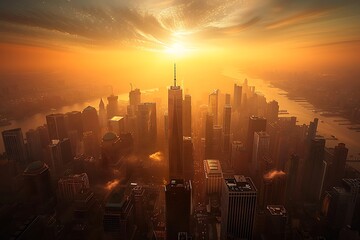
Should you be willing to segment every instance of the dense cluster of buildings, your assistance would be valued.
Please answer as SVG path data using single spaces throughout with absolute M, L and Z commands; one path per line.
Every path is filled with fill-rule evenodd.
M 157 97 L 153 102 L 142 102 L 142 92 L 138 89 L 131 89 L 128 104 L 124 107 L 112 93 L 107 99 L 107 106 L 101 98 L 98 110 L 89 105 L 82 111 L 46 115 L 46 124 L 23 134 L 21 128 L 2 131 L 6 154 L 0 165 L 0 185 L 1 199 L 0 221 L 11 219 L 0 228 L 0 238 L 26 239 L 30 236 L 36 236 L 40 239 L 166 239 L 170 240 L 205 239 L 359 239 L 360 223 L 360 174 L 346 165 L 348 150 L 343 142 L 332 148 L 326 147 L 326 140 L 317 133 L 318 118 L 308 124 L 299 125 L 295 117 L 279 117 L 279 104 L 275 101 L 267 102 L 264 96 L 255 92 L 255 87 L 249 86 L 246 79 L 242 85 L 234 84 L 233 94 L 223 94 L 217 89 L 210 93 L 207 99 L 194 106 L 191 95 L 185 94 L 177 83 L 174 66 L 174 83 L 167 91 L 167 106 L 163 107 Z

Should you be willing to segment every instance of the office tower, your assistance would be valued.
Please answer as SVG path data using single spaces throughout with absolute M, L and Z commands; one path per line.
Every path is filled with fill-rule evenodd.
M 191 96 L 187 94 L 184 96 L 183 107 L 183 135 L 187 137 L 191 137 L 192 130 L 191 123 L 192 125 L 191 117 L 192 119 L 191 108 Z
M 103 137 L 102 139 L 101 148 L 101 159 L 102 167 L 107 167 L 117 161 L 119 156 L 119 150 L 120 138 L 115 133 L 111 132 L 107 132 Z
M 164 135 L 167 140 L 169 136 L 169 121 L 168 114 L 166 111 L 164 114 Z M 169 141 L 164 142 L 166 143 Z
M 83 151 L 86 156 L 97 156 L 98 150 L 97 141 L 92 131 L 87 131 L 83 133 Z
M 310 122 L 308 130 L 307 138 L 308 142 L 312 142 L 310 141 L 316 137 L 317 128 L 318 124 L 318 118 L 314 118 L 314 121 Z
M 61 172 L 67 164 L 71 162 L 73 158 L 71 148 L 70 139 L 66 138 L 62 140 L 52 140 L 52 142 L 49 146 L 50 154 L 50 168 L 55 174 L 56 175 L 60 175 Z
M 208 108 L 209 113 L 213 115 L 213 119 L 214 125 L 217 125 L 219 120 L 218 118 L 218 114 L 219 96 L 219 89 L 217 89 L 209 95 L 209 99 Z
M 230 94 L 225 94 L 225 105 L 231 105 L 231 98 Z
M 141 102 L 141 94 L 140 89 L 136 88 L 136 89 L 130 91 L 129 94 L 129 104 L 132 106 L 136 106 L 140 104 Z
M 206 193 L 209 195 L 215 194 L 220 196 L 221 194 L 222 187 L 223 181 L 223 174 L 220 162 L 219 160 L 210 159 L 208 160 L 203 160 L 204 166 L 205 179 L 206 189 Z
M 172 179 L 169 184 L 165 185 L 165 205 L 166 227 L 166 239 L 178 239 L 178 233 L 183 232 L 189 233 L 190 231 L 191 200 L 192 190 L 191 181 L 185 181 L 181 179 Z
M 230 165 L 234 168 L 236 173 L 239 174 L 243 174 L 248 172 L 248 168 L 247 157 L 248 155 L 245 148 L 244 144 L 240 141 L 233 141 L 232 143 L 231 152 Z
M 222 194 L 221 207 L 222 211 L 221 218 L 221 239 L 252 239 L 253 235 L 255 212 L 256 214 L 257 190 L 251 179 L 251 178 L 240 175 L 236 175 L 232 178 L 224 179 Z
M 326 192 L 326 195 L 323 201 L 322 212 L 325 216 L 328 222 L 328 226 L 334 230 L 338 231 L 342 228 L 348 225 L 355 230 L 360 231 L 360 214 L 359 216 L 360 208 L 360 178 L 354 179 L 342 179 L 342 187 L 333 187 L 331 191 Z
M 191 137 L 185 137 L 184 135 L 183 140 L 183 144 L 184 170 L 184 178 L 190 180 L 192 180 L 194 176 L 194 165 L 193 146 L 193 142 Z
M 286 190 L 286 186 L 287 178 L 286 173 L 282 171 L 272 170 L 264 175 L 262 180 L 259 205 L 262 209 L 266 208 L 267 205 L 285 205 Z
M 155 141 L 157 137 L 157 118 L 156 103 L 154 102 L 147 102 L 143 104 L 146 106 L 147 106 L 149 113 L 149 133 L 150 137 L 153 141 L 154 143 L 157 141 Z
M 341 182 L 341 180 L 345 175 L 345 167 L 348 153 L 348 149 L 346 147 L 344 143 L 339 143 L 338 145 L 334 147 L 334 153 L 333 162 L 333 167 L 336 171 L 335 170 L 334 180 L 334 184 L 337 184 Z
M 259 132 L 255 132 L 254 135 L 253 147 L 252 158 L 252 169 L 253 173 L 257 173 L 259 170 L 262 161 L 264 156 L 269 154 L 270 136 L 268 133 L 261 131 Z
M 88 177 L 86 173 L 83 173 L 79 174 L 71 175 L 63 177 L 58 180 L 58 185 L 59 197 L 64 200 L 69 201 L 73 201 L 76 195 L 77 194 L 84 190 L 89 189 L 89 181 Z
M 218 125 L 214 125 L 213 128 L 213 137 L 212 158 L 216 159 L 220 159 L 223 160 L 222 153 L 223 133 L 222 126 Z
M 168 103 L 169 139 L 169 178 L 183 178 L 183 170 L 184 166 L 183 161 L 183 135 L 182 112 L 182 89 L 176 85 L 176 65 L 174 65 L 174 86 L 171 86 L 168 90 Z
M 230 105 L 226 105 L 224 106 L 223 117 L 223 149 L 224 153 L 228 158 L 228 156 L 230 152 L 230 141 L 231 119 L 231 107 Z
M 205 135 L 205 158 L 207 159 L 211 159 L 213 155 L 213 135 L 214 137 L 213 130 L 213 115 L 208 113 L 206 116 Z
M 78 140 L 79 139 L 81 139 L 83 133 L 83 129 L 82 116 L 80 111 L 73 111 L 65 114 L 65 122 L 66 128 L 68 132 L 72 131 L 76 131 Z
M 139 137 L 138 142 L 139 146 L 143 148 L 152 147 L 155 145 L 156 141 L 157 132 L 156 119 L 156 104 L 154 103 L 144 103 L 137 105 L 138 110 L 137 111 L 137 134 Z
M 265 214 L 265 232 L 264 230 L 265 239 L 275 239 L 282 240 L 287 239 L 286 236 L 287 211 L 283 205 L 269 205 L 266 207 Z
M 93 133 L 96 137 L 97 139 L 100 135 L 100 128 L 99 121 L 96 109 L 93 107 L 89 106 L 85 108 L 82 113 L 83 131 L 92 131 Z
M 67 137 L 67 131 L 65 123 L 65 118 L 64 114 L 51 114 L 46 116 L 46 119 L 48 130 L 50 140 L 58 139 L 61 140 Z
M 43 149 L 48 147 L 48 146 L 50 142 L 50 140 L 47 126 L 45 125 L 41 126 L 40 126 L 35 129 L 39 132 L 39 133 L 41 141 L 41 144 Z
M 106 110 L 107 110 L 107 118 L 109 119 L 116 115 L 118 115 L 118 96 L 114 96 L 113 94 L 108 97 L 107 98 L 108 102 Z
M 132 198 L 127 192 L 127 188 L 121 187 L 114 190 L 110 194 L 106 201 L 103 219 L 103 228 L 106 235 L 109 234 L 111 237 L 111 239 L 130 239 L 133 233 L 134 229 L 133 220 L 133 216 L 134 208 Z
M 298 189 L 300 189 L 300 185 L 298 182 L 298 176 L 299 162 L 299 158 L 296 154 L 292 154 L 287 162 L 285 167 L 285 171 L 287 175 L 286 200 L 290 202 L 293 202 L 297 197 L 299 193 Z
M 253 150 L 253 146 L 254 134 L 255 132 L 266 131 L 266 119 L 262 117 L 252 116 L 249 119 L 248 130 L 247 135 L 246 148 L 249 153 L 250 153 L 250 157 Z
M 304 163 L 303 182 L 303 192 L 305 200 L 312 201 L 317 201 L 320 193 L 318 192 L 321 190 L 323 181 L 323 172 L 324 170 L 323 165 L 324 155 L 325 139 L 321 138 L 316 138 L 311 140 L 310 145 L 309 151 Z
M 239 111 L 241 106 L 242 100 L 242 86 L 240 86 L 236 84 L 234 84 L 234 94 L 233 106 L 234 111 L 240 112 Z
M 2 135 L 5 148 L 6 156 L 8 160 L 13 160 L 17 162 L 17 163 L 24 164 L 27 162 L 26 150 L 25 146 L 22 132 L 21 128 L 15 128 L 17 129 L 6 130 L 2 132 Z
M 145 196 L 145 189 L 141 186 L 135 186 L 132 190 L 132 194 L 131 194 L 134 207 L 134 217 L 135 223 L 138 227 L 140 230 L 140 231 L 145 229 L 146 225 L 146 219 Z
M 52 198 L 53 194 L 51 185 L 50 172 L 48 166 L 44 163 L 40 161 L 36 161 L 29 164 L 23 173 L 24 181 L 24 185 L 27 195 L 27 200 L 33 202 L 37 204 L 41 204 L 46 202 Z
M 102 97 L 99 104 L 99 119 L 100 127 L 102 128 L 106 127 L 107 123 L 107 113 L 105 107 L 105 105 L 102 99 Z
M 113 116 L 112 118 L 108 120 L 108 127 L 109 131 L 111 131 L 117 134 L 118 135 L 125 133 L 125 118 L 121 116 Z
M 267 102 L 266 109 L 266 115 L 265 113 L 266 118 L 269 123 L 272 122 L 276 122 L 278 119 L 279 105 L 277 101 L 274 100 L 268 103 Z
M 28 154 L 29 160 L 30 162 L 35 161 L 42 161 L 43 159 L 43 153 L 41 139 L 40 134 L 38 130 L 30 129 L 30 130 L 26 132 L 26 138 L 28 150 Z

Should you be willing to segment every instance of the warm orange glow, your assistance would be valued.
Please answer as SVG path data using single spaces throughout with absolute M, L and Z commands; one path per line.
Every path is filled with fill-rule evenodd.
M 270 180 L 277 177 L 281 176 L 285 176 L 286 174 L 285 172 L 281 171 L 280 171 L 275 170 L 271 171 L 264 175 L 264 178 L 268 180 Z
M 149 159 L 156 162 L 160 162 L 163 161 L 164 157 L 162 152 L 159 151 L 154 153 L 150 155 L 149 154 Z
M 112 180 L 108 182 L 107 183 L 105 187 L 106 189 L 110 191 L 114 189 L 119 183 L 120 181 L 117 179 L 113 179 L 115 180 Z

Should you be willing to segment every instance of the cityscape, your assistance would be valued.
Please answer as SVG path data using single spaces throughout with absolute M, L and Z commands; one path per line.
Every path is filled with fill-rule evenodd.
M 187 0 L 173 1 L 84 1 L 80 0 L 58 1 L 4 1 L 0 4 L 0 239 L 121 240 L 360 240 L 360 43 L 360 5 L 358 1 L 270 1 L 218 0 L 200 1 Z

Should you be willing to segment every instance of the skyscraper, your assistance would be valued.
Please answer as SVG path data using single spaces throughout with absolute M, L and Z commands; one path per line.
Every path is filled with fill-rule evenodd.
M 94 107 L 90 106 L 87 106 L 82 112 L 83 131 L 92 131 L 93 133 L 96 137 L 96 139 L 99 137 L 100 133 L 100 129 L 99 120 L 96 109 Z
M 183 132 L 184 136 L 189 137 L 191 137 L 191 130 L 192 132 L 191 125 L 192 124 L 191 117 L 192 117 L 191 110 L 191 96 L 187 94 L 186 94 L 184 98 L 183 105 L 184 103 L 183 110 Z
M 230 143 L 231 117 L 231 107 L 230 105 L 226 105 L 224 106 L 223 117 L 223 152 L 224 152 L 227 157 L 230 151 Z
M 273 170 L 263 175 L 261 186 L 260 199 L 259 204 L 262 209 L 264 209 L 269 205 L 285 205 L 286 193 L 286 182 L 287 178 L 286 173 L 282 171 Z
M 35 129 L 30 129 L 30 130 L 26 132 L 26 137 L 28 150 L 29 156 L 30 161 L 40 161 L 43 159 L 43 155 L 41 139 L 40 134 L 38 129 L 34 130 Z
M 71 150 L 70 139 L 66 138 L 62 140 L 52 140 L 52 142 L 49 146 L 50 154 L 50 168 L 52 172 L 53 172 L 55 176 L 59 176 L 66 165 L 68 163 L 72 160 L 72 155 Z
M 266 131 L 266 119 L 262 117 L 252 116 L 249 119 L 248 129 L 246 145 L 247 150 L 250 154 L 250 157 L 253 150 L 253 146 L 254 134 L 255 132 Z
M 129 92 L 129 100 L 128 113 L 131 117 L 132 116 L 136 115 L 137 107 L 141 102 L 141 94 L 140 89 L 134 89 Z
M 221 161 L 213 159 L 203 160 L 204 164 L 205 181 L 206 187 L 206 191 L 207 195 L 216 194 L 220 196 L 222 188 L 223 180 L 223 174 L 220 162 Z
M 118 96 L 116 96 L 112 94 L 108 97 L 107 98 L 108 102 L 107 107 L 107 118 L 109 119 L 118 114 Z
M 236 84 L 234 84 L 234 98 L 233 105 L 234 109 L 232 110 L 237 111 L 239 111 L 241 106 L 242 94 L 242 86 L 240 86 Z
M 99 119 L 100 127 L 102 128 L 106 127 L 107 123 L 107 115 L 104 102 L 103 103 L 102 97 L 99 104 Z
M 62 199 L 70 201 L 74 200 L 75 196 L 83 190 L 88 189 L 89 189 L 89 182 L 88 177 L 86 173 L 80 173 L 82 174 L 78 174 L 66 176 L 59 179 L 58 184 L 58 188 L 59 194 Z
M 209 113 L 213 115 L 213 120 L 215 125 L 219 124 L 218 123 L 218 114 L 219 96 L 219 89 L 217 89 L 209 95 L 209 99 L 208 108 Z
M 194 164 L 193 149 L 193 145 L 192 138 L 190 137 L 185 137 L 184 135 L 183 140 L 183 148 L 184 166 L 184 175 L 185 179 L 189 179 L 187 180 L 193 179 L 194 175 Z
M 270 101 L 272 102 L 267 103 L 266 110 L 266 118 L 268 121 L 269 122 L 273 122 L 277 121 L 278 118 L 279 106 L 278 102 L 273 100 L 274 101 Z
M 207 113 L 206 117 L 205 130 L 205 158 L 208 159 L 212 159 L 213 157 L 213 125 L 214 127 L 213 120 L 213 115 L 208 113 Z
M 221 239 L 252 239 L 253 235 L 254 223 L 256 209 L 257 195 L 257 190 L 251 179 L 251 178 L 240 175 L 236 175 L 232 178 L 224 179 L 221 204 L 222 211 L 221 218 Z
M 174 65 L 174 86 L 171 86 L 168 90 L 168 104 L 169 138 L 169 178 L 183 178 L 183 171 L 184 167 L 183 160 L 183 135 L 182 112 L 182 101 L 183 103 L 182 94 L 182 89 L 176 85 L 176 65 Z
M 165 198 L 166 204 L 165 208 L 166 222 L 166 239 L 178 239 L 178 234 L 182 232 L 190 233 L 190 223 L 191 205 L 192 187 L 190 181 L 185 181 L 181 179 L 172 179 L 169 184 L 165 186 Z
M 62 139 L 67 137 L 67 131 L 65 123 L 65 118 L 64 114 L 51 114 L 46 116 L 46 120 L 48 129 L 49 135 L 50 140 L 54 140 L 57 139 L 62 140 Z
M 261 162 L 264 156 L 269 154 L 270 138 L 269 134 L 265 132 L 259 131 L 261 132 L 255 132 L 254 135 L 253 147 L 252 158 L 252 169 L 254 173 L 256 173 L 261 165 Z
M 17 129 L 6 130 L 2 132 L 3 142 L 4 142 L 6 155 L 9 160 L 13 160 L 21 164 L 25 164 L 27 160 L 26 153 L 23 136 L 21 128 L 15 128 Z
M 76 131 L 77 135 L 76 133 L 78 139 L 81 139 L 83 133 L 83 129 L 82 116 L 80 111 L 73 111 L 65 114 L 65 118 L 66 128 L 68 132 L 72 131 Z

